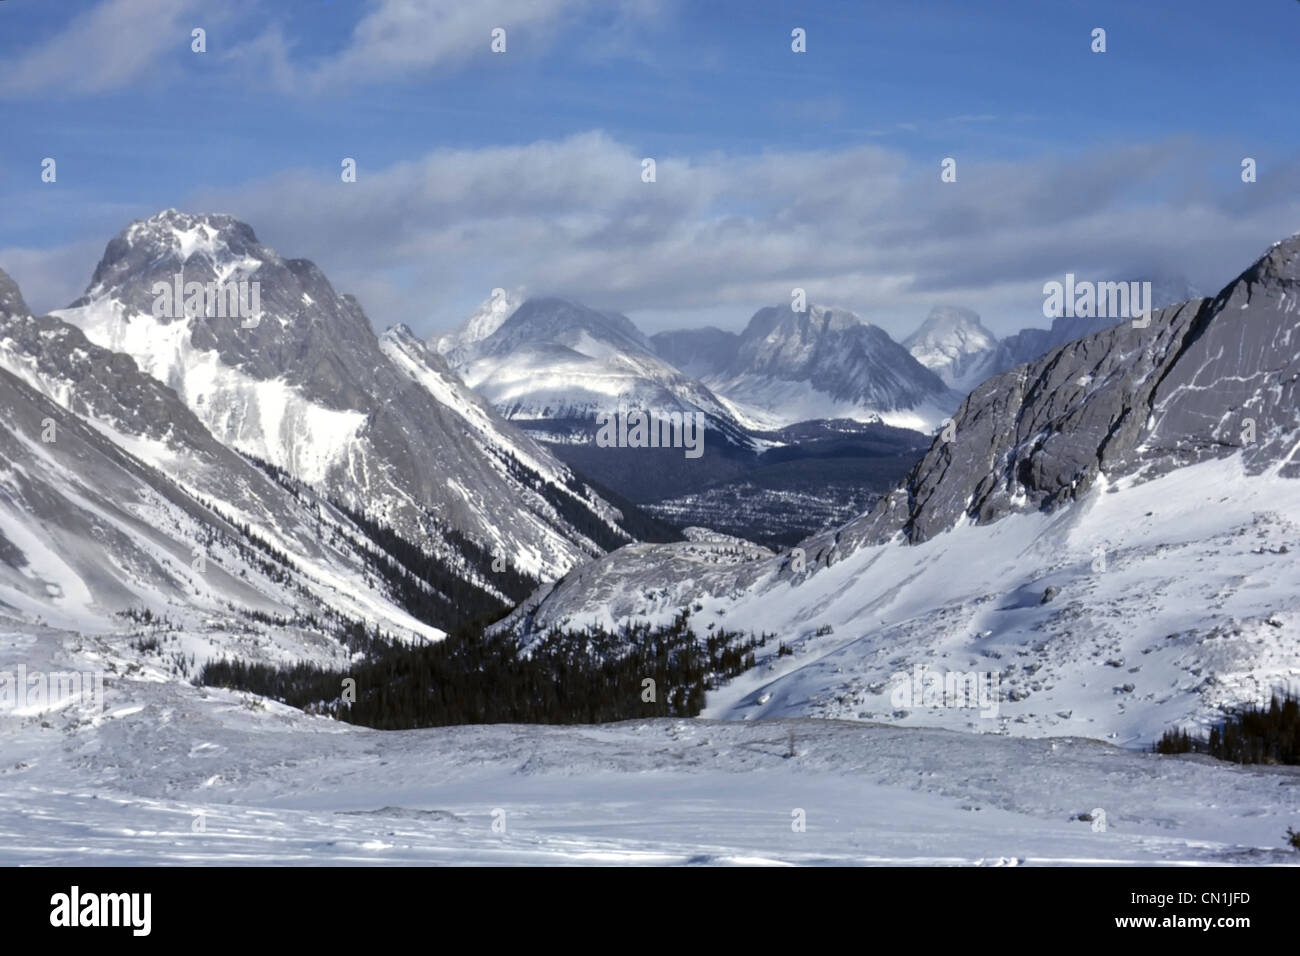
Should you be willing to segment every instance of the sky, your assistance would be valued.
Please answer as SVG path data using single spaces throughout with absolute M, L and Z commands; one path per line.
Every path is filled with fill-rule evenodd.
M 743 0 L 0 0 L 0 260 L 37 312 L 65 306 L 85 289 L 107 242 L 131 222 L 167 208 L 235 214 L 283 256 L 314 259 L 338 290 L 356 295 L 378 331 L 401 321 L 424 335 L 457 325 L 497 287 L 564 297 L 628 315 L 647 332 L 708 324 L 739 330 L 755 311 L 805 289 L 810 302 L 849 308 L 901 339 L 937 304 L 971 307 L 996 334 L 1042 324 L 1043 284 L 1071 274 L 1096 281 L 1162 280 L 1212 295 L 1277 240 L 1300 231 L 1300 133 L 1295 96 L 1300 7 L 1298 0 L 986 0 L 863 0 L 805 3 Z M 356 182 L 342 182 L 343 159 L 356 160 Z M 956 181 L 940 180 L 944 159 L 955 159 Z M 1255 160 L 1256 182 L 1242 182 L 1242 161 Z M 44 159 L 55 159 L 55 182 L 41 181 Z M 492 52 L 493 29 L 505 30 L 505 52 Z M 794 29 L 805 31 L 806 53 L 792 50 Z M 643 182 L 644 159 L 655 159 L 655 182 Z M 205 30 L 206 51 L 193 51 L 193 30 Z M 1105 29 L 1105 52 L 1093 52 L 1095 29 Z

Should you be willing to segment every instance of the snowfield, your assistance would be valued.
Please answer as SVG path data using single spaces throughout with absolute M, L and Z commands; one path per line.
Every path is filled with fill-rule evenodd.
M 182 864 L 952 864 L 1280 864 L 1298 861 L 1281 841 L 1300 804 L 1300 767 L 1234 767 L 1199 756 L 1159 757 L 1078 738 L 1035 739 L 824 720 L 730 721 L 661 719 L 596 726 L 468 726 L 396 732 L 361 729 L 233 692 L 195 689 L 135 660 L 129 646 L 90 658 L 85 640 L 64 631 L 0 633 L 0 670 L 111 667 L 103 713 L 92 713 L 75 703 L 36 715 L 0 714 L 0 864 L 133 865 Z M 1104 829 L 1080 817 L 1104 811 Z M 799 810 L 807 828 L 796 833 Z
M 867 547 L 794 587 L 784 583 L 751 608 L 743 598 L 719 618 L 730 628 L 761 628 L 799 636 L 793 656 L 747 673 L 710 698 L 709 716 L 807 716 L 847 717 L 1030 735 L 1065 734 L 1105 738 L 1130 747 L 1146 747 L 1169 727 L 1216 722 L 1220 707 L 1266 700 L 1273 689 L 1300 687 L 1300 660 L 1294 635 L 1300 608 L 1300 484 L 1287 478 L 1244 476 L 1238 457 L 1183 468 L 1144 485 L 1097 487 L 1083 501 L 1050 514 L 1013 515 L 989 526 L 965 525 L 917 546 Z M 995 715 L 985 717 L 970 708 L 895 707 L 891 699 L 900 675 L 916 670 L 996 675 L 1001 699 Z

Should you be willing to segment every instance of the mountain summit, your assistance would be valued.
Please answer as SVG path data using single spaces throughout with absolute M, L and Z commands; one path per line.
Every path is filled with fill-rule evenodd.
M 852 418 L 861 421 L 879 420 L 892 425 L 926 431 L 936 427 L 954 407 L 959 397 L 883 330 L 847 310 L 811 305 L 805 312 L 795 312 L 788 306 L 772 306 L 756 312 L 727 355 L 730 341 L 713 336 L 712 353 L 727 362 L 708 369 L 702 380 L 757 426 L 774 428 L 814 419 Z M 665 333 L 656 339 L 660 347 L 679 352 L 695 338 L 686 333 Z
M 920 363 L 940 376 L 948 386 L 964 393 L 991 373 L 1002 370 L 994 367 L 998 339 L 981 324 L 979 315 L 972 310 L 949 306 L 935 306 L 921 327 L 901 343 Z
M 748 442 L 726 406 L 710 390 L 658 357 L 651 343 L 627 317 L 617 313 L 598 311 L 560 298 L 544 297 L 527 299 L 487 336 L 453 353 L 465 382 L 493 403 L 502 414 L 521 422 L 569 423 L 580 429 L 575 438 L 585 435 L 597 414 L 630 407 L 667 412 L 702 413 L 724 440 L 744 446 Z

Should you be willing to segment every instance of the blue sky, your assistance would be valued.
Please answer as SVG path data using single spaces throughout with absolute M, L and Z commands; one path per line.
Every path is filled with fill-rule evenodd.
M 61 307 L 84 288 L 106 242 L 129 222 L 167 207 L 237 214 L 283 255 L 314 258 L 340 290 L 356 293 L 377 328 L 403 321 L 422 333 L 454 324 L 497 286 L 564 295 L 627 313 L 647 330 L 710 323 L 734 328 L 799 285 L 815 301 L 846 306 L 901 337 L 937 303 L 974 307 L 996 333 L 1041 323 L 1041 283 L 1070 272 L 1099 279 L 1182 278 L 1211 293 L 1273 241 L 1300 229 L 1300 134 L 1294 93 L 1300 18 L 1297 0 L 973 3 L 919 0 L 806 3 L 549 0 L 229 0 L 3 0 L 0 4 L 0 260 L 39 310 Z M 957 183 L 940 183 L 939 161 L 957 158 Z M 340 182 L 341 158 L 358 160 L 358 183 Z M 1258 161 L 1258 183 L 1240 182 L 1244 156 Z M 657 159 L 657 182 L 640 182 L 641 158 Z M 190 52 L 190 30 L 207 30 L 207 53 Z M 506 28 L 507 52 L 490 52 L 490 30 Z M 792 28 L 806 29 L 808 53 L 791 52 Z M 40 163 L 56 158 L 58 182 L 41 183 Z M 1107 52 L 1090 51 L 1093 28 L 1106 29 Z

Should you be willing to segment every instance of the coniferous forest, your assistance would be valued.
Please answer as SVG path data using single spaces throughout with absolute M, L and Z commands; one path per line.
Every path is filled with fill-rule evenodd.
M 598 627 L 574 631 L 553 630 L 527 647 L 507 635 L 488 635 L 481 622 L 464 626 L 439 643 L 413 646 L 393 642 L 375 634 L 351 634 L 349 642 L 364 658 L 344 671 L 303 664 L 285 668 L 236 660 L 213 661 L 204 666 L 195 682 L 261 694 L 300 708 L 377 729 L 401 729 L 471 723 L 590 723 L 647 717 L 696 716 L 703 707 L 706 692 L 754 665 L 754 649 L 769 640 L 715 628 L 702 640 L 691 629 L 687 611 L 665 627 L 639 622 L 615 632 Z M 355 701 L 346 699 L 347 679 L 355 680 Z
M 1155 751 L 1163 754 L 1204 753 L 1222 760 L 1245 764 L 1300 764 L 1300 698 L 1289 691 L 1280 696 L 1274 693 L 1268 707 L 1249 706 L 1231 712 L 1221 727 L 1212 728 L 1207 736 L 1193 735 L 1184 730 L 1168 730 L 1155 745 Z

